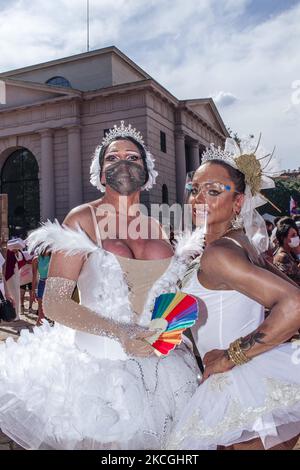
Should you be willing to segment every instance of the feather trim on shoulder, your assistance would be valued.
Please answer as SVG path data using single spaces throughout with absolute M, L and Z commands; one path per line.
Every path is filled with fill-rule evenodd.
M 189 260 L 194 257 L 198 255 L 202 254 L 204 245 L 205 237 L 204 230 L 201 228 L 196 228 L 193 232 L 187 231 L 179 235 L 176 239 L 175 252 L 175 256 L 180 258 Z
M 54 252 L 60 251 L 68 255 L 84 254 L 92 252 L 98 249 L 98 247 L 78 225 L 76 229 L 71 229 L 65 225 L 61 225 L 56 219 L 53 223 L 49 220 L 42 224 L 41 227 L 32 232 L 28 237 L 26 241 L 28 246 L 29 251 L 40 253 L 46 250 Z
M 178 283 L 182 281 L 189 266 L 195 256 L 202 256 L 204 245 L 204 237 L 205 237 L 203 229 L 197 229 L 193 232 L 185 232 L 178 237 L 174 255 L 169 266 L 163 275 L 155 282 L 150 291 L 146 300 L 143 313 L 141 320 L 144 327 L 151 321 L 151 314 L 155 300 L 160 294 L 174 292 L 179 289 Z

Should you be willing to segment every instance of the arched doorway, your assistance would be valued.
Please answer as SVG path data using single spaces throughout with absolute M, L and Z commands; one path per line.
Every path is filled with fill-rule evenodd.
M 8 193 L 8 214 L 9 236 L 21 236 L 26 237 L 28 231 L 37 227 L 40 220 L 40 203 L 38 170 L 38 164 L 33 154 L 25 148 L 17 150 L 10 154 L 3 165 L 1 172 L 1 193 Z

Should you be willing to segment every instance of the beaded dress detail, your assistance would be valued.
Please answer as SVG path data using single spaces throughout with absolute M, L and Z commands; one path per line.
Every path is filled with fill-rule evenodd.
M 56 323 L 52 328 L 47 324 L 34 330 L 33 334 L 23 330 L 17 343 L 10 339 L 0 346 L 0 429 L 26 449 L 160 449 L 164 446 L 184 404 L 193 394 L 197 386 L 198 368 L 191 350 L 184 342 L 166 357 L 159 358 L 154 355 L 148 358 L 127 356 L 117 339 L 83 332 Z M 168 280 L 168 290 L 177 288 L 173 259 L 142 261 L 117 257 L 94 243 L 80 230 L 72 230 L 49 221 L 43 228 L 37 230 L 32 239 L 32 245 L 51 244 L 51 250 L 72 253 L 80 252 L 86 255 L 77 283 L 81 304 L 99 315 L 129 324 L 149 325 L 151 316 L 148 306 L 153 303 L 149 296 L 154 293 L 156 284 L 161 283 L 168 270 L 172 269 L 172 281 Z M 70 294 L 74 288 L 74 281 L 64 287 Z M 64 308 L 63 302 L 57 300 L 57 308 Z M 48 278 L 49 288 L 56 278 Z

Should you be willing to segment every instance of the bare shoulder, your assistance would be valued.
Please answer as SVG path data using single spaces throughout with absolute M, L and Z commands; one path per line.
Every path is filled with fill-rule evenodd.
M 245 248 L 231 240 L 222 238 L 215 241 L 208 246 L 205 250 L 202 257 L 201 262 L 201 268 L 205 273 L 205 271 L 216 272 L 234 265 L 238 263 L 247 263 L 251 264 L 247 255 Z
M 74 208 L 68 213 L 63 222 L 66 225 L 70 227 L 75 228 L 79 226 L 84 229 L 87 225 L 89 225 L 91 218 L 91 207 L 90 209 L 91 204 L 86 204 L 81 205 Z
M 210 254 L 214 252 L 218 256 L 223 256 L 227 257 L 229 256 L 245 254 L 247 250 L 243 242 L 241 244 L 241 240 L 237 240 L 234 238 L 221 238 L 212 242 L 209 246 L 205 251 L 205 252 Z

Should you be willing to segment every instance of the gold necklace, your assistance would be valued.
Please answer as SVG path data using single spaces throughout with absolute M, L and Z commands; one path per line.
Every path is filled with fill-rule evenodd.
M 240 228 L 235 228 L 231 226 L 231 227 L 228 228 L 220 238 L 222 238 L 228 233 L 232 231 L 238 231 L 242 229 Z
M 217 240 L 222 238 L 225 237 L 226 234 L 232 231 L 237 231 L 242 229 L 238 228 L 235 228 L 232 226 L 230 226 L 220 237 L 215 240 Z M 205 244 L 206 240 L 205 239 L 205 235 L 204 237 L 204 245 L 203 249 L 205 249 Z

